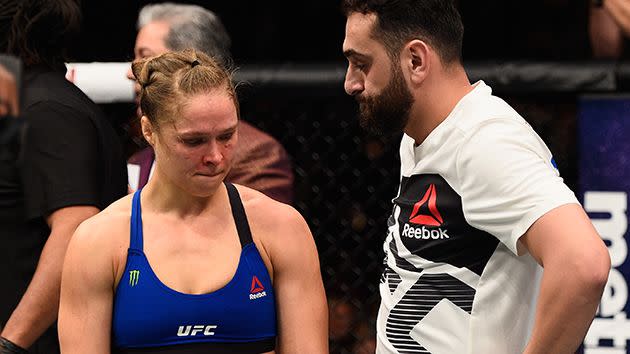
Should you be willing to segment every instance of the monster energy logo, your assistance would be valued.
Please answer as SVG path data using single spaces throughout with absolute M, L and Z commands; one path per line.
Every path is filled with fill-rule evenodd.
M 133 287 L 133 286 L 137 285 L 140 273 L 140 271 L 138 270 L 132 270 L 128 273 L 130 273 L 129 280 L 129 285 Z

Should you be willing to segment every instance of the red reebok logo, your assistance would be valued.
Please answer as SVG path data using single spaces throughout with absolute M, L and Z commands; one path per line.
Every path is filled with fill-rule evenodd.
M 253 276 L 252 280 L 250 293 L 252 294 L 264 291 L 264 288 L 262 284 L 256 276 Z
M 436 206 L 437 194 L 435 184 L 431 184 L 420 201 L 415 204 L 410 217 L 409 222 L 419 225 L 434 226 L 442 226 L 443 220 Z M 432 215 L 424 215 L 420 214 L 420 207 L 426 204 L 427 202 L 428 204 L 429 211 Z

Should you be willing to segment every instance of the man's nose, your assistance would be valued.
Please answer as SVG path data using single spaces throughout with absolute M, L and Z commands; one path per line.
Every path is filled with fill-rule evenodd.
M 363 82 L 361 78 L 357 75 L 352 73 L 348 70 L 345 77 L 344 88 L 347 94 L 353 96 L 358 94 L 362 92 L 364 88 Z

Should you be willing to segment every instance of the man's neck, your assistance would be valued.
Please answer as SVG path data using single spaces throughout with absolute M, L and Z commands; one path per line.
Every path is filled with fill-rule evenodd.
M 470 83 L 464 70 L 462 69 L 453 69 L 452 72 L 444 72 L 427 79 L 414 93 L 415 101 L 411 109 L 409 120 L 405 129 L 405 133 L 414 139 L 417 145 L 420 145 L 434 129 L 438 126 L 448 117 L 460 100 L 474 88 Z

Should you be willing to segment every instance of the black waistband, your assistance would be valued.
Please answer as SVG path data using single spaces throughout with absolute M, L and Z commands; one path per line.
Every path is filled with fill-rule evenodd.
M 146 348 L 117 348 L 112 350 L 112 354 L 203 354 L 211 353 L 214 354 L 256 354 L 269 352 L 275 349 L 275 338 L 270 338 L 262 341 L 239 343 L 196 343 Z

